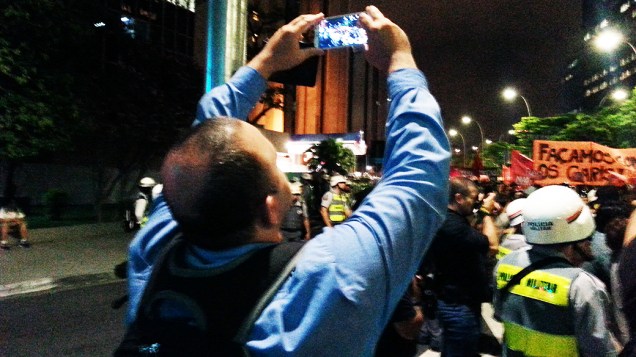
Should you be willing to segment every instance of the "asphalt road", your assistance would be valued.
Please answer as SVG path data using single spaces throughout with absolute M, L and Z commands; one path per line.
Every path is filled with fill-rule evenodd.
M 110 356 L 124 334 L 124 323 L 125 307 L 115 311 L 109 306 L 113 300 L 125 294 L 126 287 L 124 281 L 110 281 L 105 283 L 96 276 L 83 282 L 74 282 L 69 289 L 60 288 L 33 294 L 14 296 L 0 300 L 0 356 Z

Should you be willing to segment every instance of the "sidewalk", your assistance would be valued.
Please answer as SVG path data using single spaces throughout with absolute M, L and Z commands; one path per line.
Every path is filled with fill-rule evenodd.
M 126 259 L 128 245 L 134 234 L 123 232 L 120 222 L 111 223 L 93 224 L 53 228 L 35 229 L 29 231 L 30 248 L 23 248 L 17 245 L 17 240 L 10 239 L 11 250 L 0 250 L 0 298 L 16 294 L 53 288 L 68 281 L 86 280 L 92 278 L 99 280 L 117 279 L 112 272 L 114 265 Z

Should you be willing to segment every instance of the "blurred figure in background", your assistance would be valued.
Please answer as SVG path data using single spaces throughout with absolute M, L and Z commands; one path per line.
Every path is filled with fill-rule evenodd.
M 26 248 L 30 247 L 30 244 L 28 240 L 28 234 L 25 214 L 17 207 L 15 200 L 11 199 L 9 203 L 0 209 L 0 225 L 1 233 L 0 248 L 4 250 L 9 250 L 10 248 L 8 241 L 8 237 L 12 233 L 18 237 L 20 246 Z
M 296 241 L 309 240 L 311 236 L 311 229 L 309 219 L 307 206 L 302 197 L 302 184 L 299 182 L 293 182 L 289 184 L 292 196 L 292 201 L 291 206 L 284 217 L 281 227 L 284 241 L 291 242 Z

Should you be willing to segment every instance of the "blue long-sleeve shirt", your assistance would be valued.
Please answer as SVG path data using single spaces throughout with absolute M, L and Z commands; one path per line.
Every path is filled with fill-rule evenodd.
M 377 340 L 418 266 L 421 258 L 446 214 L 450 151 L 438 105 L 428 90 L 424 75 L 416 69 L 403 69 L 388 75 L 388 91 L 391 103 L 387 125 L 387 138 L 383 178 L 349 219 L 341 225 L 326 229 L 303 247 L 296 268 L 261 314 L 249 335 L 247 346 L 253 355 L 352 356 L 371 356 Z M 153 263 L 162 247 L 178 232 L 178 228 L 164 200 L 160 197 L 146 225 L 131 243 L 129 255 L 129 282 L 130 304 L 127 321 L 132 321 Z M 226 85 L 215 88 L 202 98 L 199 104 L 195 125 L 205 119 L 220 115 L 244 119 L 266 86 L 265 80 L 253 69 L 243 66 Z M 267 244 L 250 244 L 222 251 L 208 251 L 192 246 L 188 252 L 187 262 L 193 267 L 201 268 L 222 266 L 254 249 L 259 249 Z

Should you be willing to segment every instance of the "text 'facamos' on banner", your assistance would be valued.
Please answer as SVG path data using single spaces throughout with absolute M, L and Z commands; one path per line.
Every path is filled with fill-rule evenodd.
M 540 173 L 541 179 L 534 181 L 541 185 L 559 184 L 567 182 L 573 185 L 589 185 L 598 186 L 612 184 L 612 178 L 623 177 L 627 180 L 636 180 L 636 148 L 624 149 L 615 149 L 592 142 L 552 141 L 535 140 L 533 144 L 533 155 L 534 169 Z

